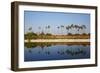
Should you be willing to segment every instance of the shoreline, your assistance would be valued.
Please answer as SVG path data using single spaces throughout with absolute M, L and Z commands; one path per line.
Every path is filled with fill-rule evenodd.
M 30 40 L 24 40 L 25 43 L 31 42 L 35 43 L 36 41 L 37 43 L 41 42 L 45 43 L 46 42 L 56 42 L 54 43 L 59 42 L 90 42 L 90 39 L 31 39 L 33 40 L 28 41 Z

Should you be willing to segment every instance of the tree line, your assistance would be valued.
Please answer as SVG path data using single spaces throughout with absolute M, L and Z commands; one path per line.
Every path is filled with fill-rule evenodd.
M 72 34 L 73 30 L 75 33 L 74 34 L 86 34 L 87 33 L 86 29 L 88 28 L 84 25 L 80 25 L 70 24 L 72 25 L 63 26 L 65 25 L 56 26 L 58 33 L 62 34 L 62 36 L 65 32 L 66 35 L 73 34 L 73 32 Z M 55 35 L 51 33 L 51 28 L 53 28 L 49 25 L 48 25 L 43 28 L 40 26 L 38 28 L 39 31 L 37 32 L 32 31 L 33 28 L 31 27 L 28 28 L 28 32 L 26 33 L 30 33 L 30 32 L 34 34 L 35 35 Z M 43 30 L 44 29 L 46 30 Z M 88 34 L 89 34 L 89 33 L 88 32 Z

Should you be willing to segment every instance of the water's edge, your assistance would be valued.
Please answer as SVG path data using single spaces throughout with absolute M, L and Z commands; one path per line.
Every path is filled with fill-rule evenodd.
M 31 40 L 24 40 L 24 42 L 90 42 L 90 39 L 33 39 Z

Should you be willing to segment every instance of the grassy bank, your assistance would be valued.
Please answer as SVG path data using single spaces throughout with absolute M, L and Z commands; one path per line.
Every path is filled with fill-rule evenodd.
M 82 35 L 84 34 L 80 35 L 25 35 L 25 39 L 89 39 L 90 37 L 90 35 L 88 34 Z

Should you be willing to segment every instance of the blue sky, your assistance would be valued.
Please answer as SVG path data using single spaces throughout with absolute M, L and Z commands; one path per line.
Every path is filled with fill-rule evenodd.
M 65 12 L 67 13 L 61 12 L 47 12 L 33 11 L 24 11 L 24 23 L 25 29 L 24 27 L 25 33 L 29 31 L 27 30 L 31 27 L 32 27 L 32 31 L 38 33 L 40 33 L 42 31 L 46 33 L 49 32 L 53 34 L 67 34 L 69 31 L 65 30 L 67 29 L 62 29 L 63 32 L 62 33 L 60 29 L 58 30 L 57 26 L 62 26 L 60 25 L 67 26 L 72 24 L 83 25 L 84 25 L 88 28 L 84 31 L 88 33 L 90 32 L 90 14 L 76 13 L 69 13 Z M 49 30 L 45 29 L 46 25 L 47 27 L 49 24 L 51 28 Z M 74 30 L 70 30 L 70 32 L 72 32 L 73 33 L 78 32 Z M 41 29 L 38 28 L 41 27 Z M 81 33 L 80 31 L 79 33 Z

